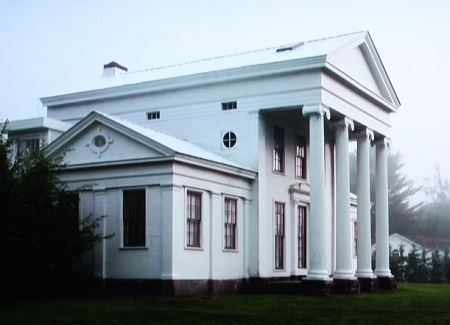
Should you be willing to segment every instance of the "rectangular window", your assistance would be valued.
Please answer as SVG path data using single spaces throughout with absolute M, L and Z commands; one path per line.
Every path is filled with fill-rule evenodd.
M 274 129 L 274 137 L 273 158 L 273 170 L 279 172 L 283 173 L 284 171 L 284 129 L 275 126 Z
M 186 247 L 201 247 L 201 209 L 202 211 L 201 202 L 201 193 L 187 191 L 187 206 L 186 229 Z
M 306 141 L 305 137 L 297 135 L 296 154 L 296 177 L 299 178 L 306 179 Z
M 356 256 L 357 256 L 357 248 L 358 250 L 357 241 L 357 230 L 358 232 L 357 225 L 357 221 L 354 221 L 353 224 L 353 242 L 353 255 Z
M 221 104 L 222 106 L 222 110 L 230 110 L 237 109 L 237 102 L 235 101 L 231 102 L 225 102 Z
M 304 206 L 298 206 L 298 214 L 297 235 L 297 239 L 298 259 L 298 268 L 306 268 L 306 207 Z
M 153 112 L 148 112 L 147 115 L 147 119 L 150 120 L 160 119 L 160 111 L 155 111 Z
M 18 153 L 23 157 L 27 156 L 29 153 L 35 150 L 39 150 L 40 148 L 40 139 L 38 138 L 29 138 L 27 139 L 22 139 L 19 141 L 18 148 Z
M 123 190 L 123 247 L 145 247 L 146 208 L 146 193 L 145 189 L 139 189 L 135 190 Z
M 237 199 L 225 198 L 225 214 L 224 231 L 225 249 L 236 249 L 236 236 L 237 214 Z
M 275 269 L 284 269 L 284 248 L 285 226 L 285 207 L 284 203 L 275 202 L 275 207 Z

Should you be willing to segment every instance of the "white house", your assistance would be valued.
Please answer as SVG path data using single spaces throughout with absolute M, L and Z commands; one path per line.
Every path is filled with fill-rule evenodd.
M 240 290 L 253 284 L 285 279 L 301 279 L 305 290 L 328 292 L 334 283 L 337 290 L 349 291 L 359 287 L 371 291 L 376 284 L 388 288 L 393 280 L 389 267 L 387 156 L 391 126 L 390 117 L 401 106 L 368 31 L 333 37 L 153 69 L 131 72 L 115 62 L 105 65 L 103 78 L 67 92 L 40 98 L 47 111 L 48 121 L 54 121 L 62 135 L 55 139 L 48 137 L 47 155 L 54 158 L 66 152 L 67 167 L 60 176 L 80 198 L 80 216 L 104 216 L 100 231 L 117 235 L 98 246 L 91 256 L 94 275 L 108 284 L 128 283 L 155 289 L 169 294 L 214 293 Z M 370 191 L 369 145 L 376 145 L 376 239 L 378 250 L 375 272 L 371 267 Z M 358 200 L 350 196 L 348 152 L 349 141 L 357 141 L 358 171 Z M 37 134 L 22 128 L 24 120 L 10 123 L 10 137 L 22 139 Z

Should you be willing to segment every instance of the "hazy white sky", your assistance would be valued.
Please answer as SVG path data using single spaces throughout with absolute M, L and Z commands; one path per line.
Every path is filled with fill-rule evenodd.
M 376 0 L 372 1 L 350 0 L 274 0 L 215 0 L 81 1 L 26 1 L 0 0 L 0 39 L 0 120 L 8 119 L 12 120 L 42 116 L 46 113 L 38 98 L 101 77 L 103 64 L 114 60 L 132 70 L 136 70 L 256 49 L 298 41 L 314 39 L 363 30 L 369 30 L 391 80 L 402 104 L 400 111 L 393 117 L 393 150 L 399 150 L 404 155 L 405 171 L 419 186 L 424 179 L 433 177 L 435 164 L 440 165 L 443 176 L 450 180 L 450 137 L 446 132 L 450 127 L 450 65 L 448 59 L 450 52 L 450 0 Z

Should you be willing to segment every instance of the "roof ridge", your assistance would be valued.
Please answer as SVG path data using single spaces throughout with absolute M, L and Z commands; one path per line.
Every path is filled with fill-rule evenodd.
M 279 48 L 287 45 L 299 43 L 303 42 L 305 44 L 338 38 L 353 35 L 359 34 L 367 31 L 362 30 L 362 31 L 348 33 L 322 38 L 304 41 L 296 41 L 274 46 L 271 46 L 263 48 L 252 50 L 222 55 L 206 58 L 189 61 L 178 63 L 161 66 L 157 67 L 135 70 L 124 73 L 121 75 L 126 75 L 145 72 L 160 70 L 175 67 L 187 65 L 195 63 L 209 61 L 226 58 L 235 57 L 247 54 L 261 52 Z

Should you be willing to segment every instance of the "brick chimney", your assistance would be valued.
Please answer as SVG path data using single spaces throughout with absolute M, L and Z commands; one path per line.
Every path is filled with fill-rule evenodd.
M 113 77 L 117 75 L 122 74 L 128 71 L 129 70 L 125 67 L 121 65 L 116 62 L 113 61 L 109 63 L 104 65 L 103 70 L 103 77 Z

